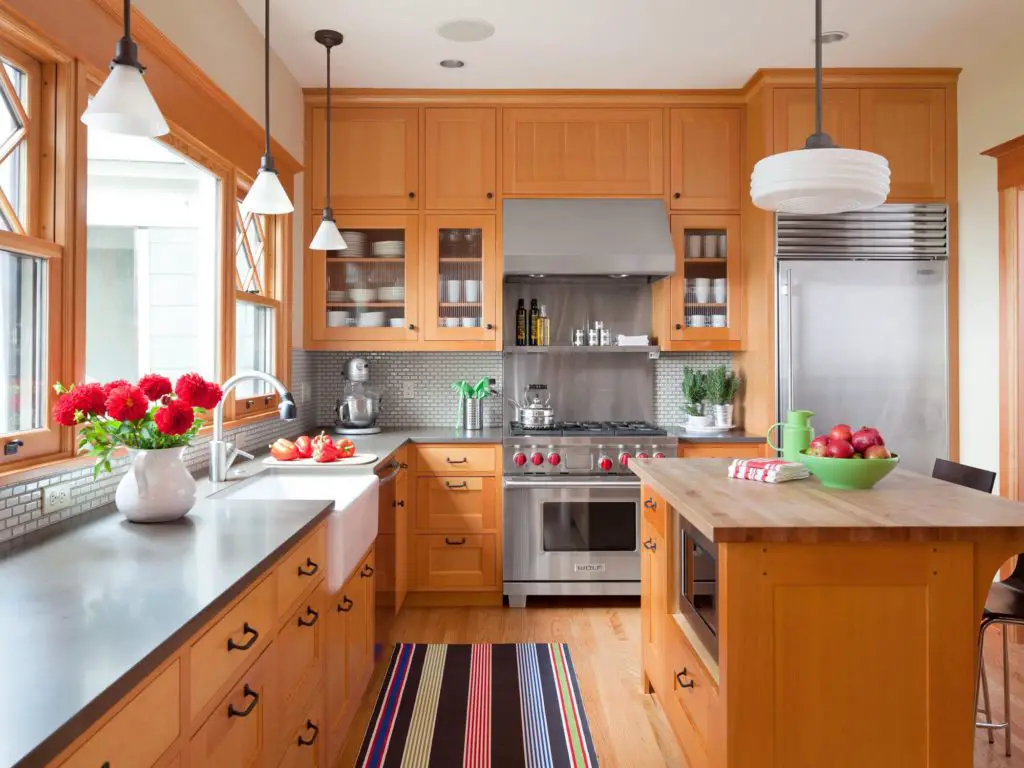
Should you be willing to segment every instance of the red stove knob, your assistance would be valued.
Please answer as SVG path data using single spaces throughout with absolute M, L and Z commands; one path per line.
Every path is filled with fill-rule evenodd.
M 654 453 L 653 458 L 658 459 L 662 459 L 666 458 L 666 455 L 662 452 L 658 452 Z
M 601 470 L 607 472 L 611 470 L 613 466 L 613 461 L 607 456 L 601 456 L 598 463 Z
M 547 461 L 553 466 L 558 466 L 561 462 L 561 457 L 559 453 L 555 452 L 548 453 Z
M 632 458 L 630 453 L 623 451 L 619 456 L 619 461 L 620 465 L 624 467 L 628 465 L 630 458 Z
M 538 466 L 542 465 L 544 461 L 544 456 L 539 452 L 534 452 L 531 457 L 530 460 L 533 465 Z
M 516 452 L 513 456 L 513 461 L 515 465 L 519 467 L 523 467 L 527 462 L 527 458 L 525 454 L 521 452 Z
M 645 452 L 642 451 L 637 453 L 636 458 L 641 459 L 646 459 L 650 458 L 649 454 Z

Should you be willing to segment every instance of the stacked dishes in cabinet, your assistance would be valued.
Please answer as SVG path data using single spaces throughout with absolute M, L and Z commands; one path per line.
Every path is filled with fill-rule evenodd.
M 477 327 L 481 325 L 483 312 L 482 293 L 483 262 L 482 243 L 482 232 L 479 228 L 471 229 L 440 229 L 439 234 L 439 246 L 438 325 L 445 328 L 468 327 Z
M 727 269 L 729 244 L 726 233 L 721 230 L 694 230 L 688 229 L 684 236 L 685 259 L 684 274 L 684 301 L 686 326 L 691 328 L 706 327 L 723 328 L 727 326 Z
M 386 327 L 401 328 L 405 326 L 405 243 L 403 230 L 348 230 L 341 233 L 349 248 L 334 254 L 340 258 L 328 259 L 326 286 L 327 326 L 332 327 L 379 328 Z

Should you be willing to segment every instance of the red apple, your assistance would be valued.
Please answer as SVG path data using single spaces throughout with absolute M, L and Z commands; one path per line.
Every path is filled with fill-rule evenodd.
M 827 449 L 827 455 L 832 458 L 849 459 L 853 457 L 855 452 L 851 443 L 847 440 L 833 438 L 829 443 Z
M 830 434 L 831 439 L 836 440 L 843 440 L 849 442 L 852 437 L 851 427 L 847 424 L 837 424 L 831 429 Z
M 864 453 L 865 459 L 890 459 L 891 455 L 888 449 L 883 445 L 872 445 L 867 448 Z
M 829 440 L 829 436 L 825 435 L 819 435 L 812 440 L 810 444 L 812 446 L 819 445 L 823 447 L 827 447 Z
M 884 441 L 877 429 L 864 426 L 852 435 L 851 441 L 856 451 L 863 452 L 869 447 L 875 445 L 884 445 Z
M 827 444 L 822 442 L 817 442 L 815 441 L 806 449 L 805 454 L 810 456 L 823 457 L 827 456 Z

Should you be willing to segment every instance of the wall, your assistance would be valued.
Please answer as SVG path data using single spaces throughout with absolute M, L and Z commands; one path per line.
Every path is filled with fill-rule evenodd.
M 1024 73 L 1024 51 L 1003 50 L 1003 55 L 964 69 L 959 82 L 959 232 L 960 386 L 960 461 L 994 471 L 999 470 L 999 408 L 998 203 L 995 160 L 979 154 L 985 150 L 1024 133 L 1024 100 L 1020 86 Z

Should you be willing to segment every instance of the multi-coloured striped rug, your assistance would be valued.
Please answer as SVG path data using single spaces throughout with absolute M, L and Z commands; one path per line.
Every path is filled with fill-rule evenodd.
M 582 768 L 599 765 L 568 647 L 564 644 L 401 644 L 396 645 L 360 750 L 357 766 L 392 768 L 519 768 Z

